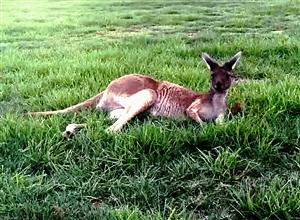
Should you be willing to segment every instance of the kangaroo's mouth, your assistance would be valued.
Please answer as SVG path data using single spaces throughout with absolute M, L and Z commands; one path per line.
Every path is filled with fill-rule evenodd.
M 224 92 L 228 90 L 229 88 L 229 86 L 218 85 L 214 85 L 213 87 L 215 91 L 220 92 Z

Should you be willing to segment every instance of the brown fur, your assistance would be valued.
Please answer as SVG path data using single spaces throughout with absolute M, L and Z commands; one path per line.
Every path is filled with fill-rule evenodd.
M 89 108 L 103 110 L 110 113 L 111 118 L 117 118 L 117 121 L 108 129 L 113 132 L 118 132 L 127 122 L 140 113 L 144 113 L 155 116 L 160 116 L 173 118 L 188 117 L 199 123 L 222 119 L 227 107 L 227 92 L 231 85 L 233 76 L 232 72 L 241 55 L 240 51 L 222 66 L 219 66 L 215 60 L 205 53 L 202 54 L 203 59 L 207 65 L 211 72 L 211 90 L 207 93 L 200 94 L 194 91 L 176 84 L 164 81 L 160 82 L 148 76 L 137 74 L 126 75 L 111 82 L 103 92 L 83 102 L 65 109 L 54 111 L 27 113 L 26 116 L 48 116 L 56 114 L 71 113 L 85 108 Z

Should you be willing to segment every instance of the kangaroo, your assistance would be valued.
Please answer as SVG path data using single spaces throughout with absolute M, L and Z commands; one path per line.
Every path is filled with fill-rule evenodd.
M 119 132 L 123 126 L 135 116 L 144 113 L 148 115 L 174 118 L 178 118 L 182 117 L 189 118 L 199 123 L 214 121 L 222 121 L 227 108 L 227 94 L 234 78 L 233 71 L 243 52 L 240 51 L 229 60 L 222 65 L 220 65 L 212 58 L 207 54 L 203 52 L 202 57 L 211 73 L 211 87 L 209 92 L 205 93 L 200 93 L 173 83 L 165 81 L 160 82 L 148 76 L 139 74 L 133 74 L 125 75 L 111 82 L 104 91 L 93 97 L 85 101 L 78 104 L 61 110 L 53 111 L 27 113 L 26 116 L 49 116 L 57 114 L 72 113 L 82 109 L 89 108 L 103 110 L 109 113 L 111 119 L 118 119 L 107 130 L 111 132 Z M 76 124 L 72 124 L 72 129 L 63 135 L 72 136 L 76 128 Z

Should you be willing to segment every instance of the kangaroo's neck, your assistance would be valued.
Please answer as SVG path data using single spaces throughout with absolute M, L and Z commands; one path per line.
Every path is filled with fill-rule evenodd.
M 218 96 L 219 97 L 224 96 L 222 97 L 227 97 L 228 91 L 228 90 L 223 91 L 221 92 L 213 90 L 211 90 L 210 93 L 211 94 L 214 96 Z
M 228 90 L 218 91 L 217 91 L 213 89 L 211 89 L 210 92 L 212 99 L 212 103 L 214 107 L 216 107 L 227 106 L 227 98 Z

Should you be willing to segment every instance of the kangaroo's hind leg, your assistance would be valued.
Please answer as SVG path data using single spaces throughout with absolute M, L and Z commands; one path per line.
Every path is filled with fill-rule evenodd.
M 129 97 L 125 98 L 122 100 L 122 104 L 124 107 L 124 113 L 113 125 L 108 128 L 108 131 L 112 132 L 116 132 L 120 131 L 123 126 L 135 116 L 144 111 L 148 108 L 155 102 L 157 98 L 157 94 L 154 90 L 150 89 L 144 89 L 134 94 Z
M 110 111 L 109 115 L 110 117 L 110 119 L 118 119 L 124 115 L 125 113 L 125 109 L 123 108 L 121 109 L 117 109 Z

